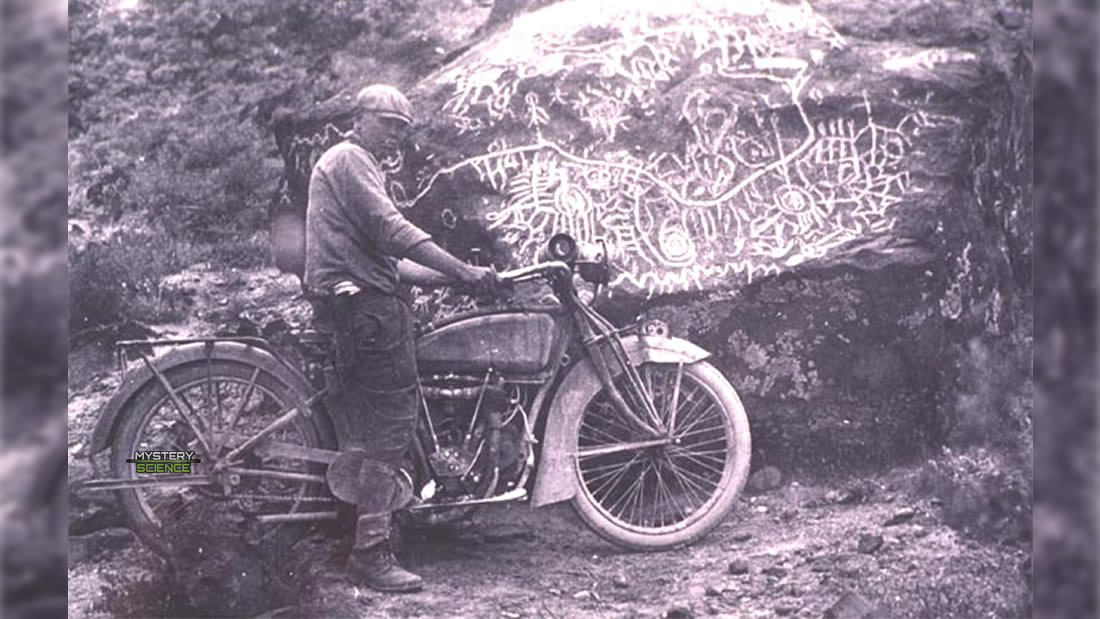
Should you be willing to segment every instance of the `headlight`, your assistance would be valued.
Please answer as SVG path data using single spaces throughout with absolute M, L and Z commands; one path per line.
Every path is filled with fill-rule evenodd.
M 577 242 L 569 235 L 564 233 L 560 233 L 555 235 L 548 241 L 547 252 L 548 257 L 553 260 L 558 260 L 569 263 L 573 261 L 576 257 L 577 251 Z

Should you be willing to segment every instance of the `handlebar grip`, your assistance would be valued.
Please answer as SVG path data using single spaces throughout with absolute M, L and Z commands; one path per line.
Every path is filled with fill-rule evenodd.
M 542 277 L 550 274 L 556 271 L 560 273 L 571 273 L 571 268 L 563 262 L 557 261 L 549 261 L 529 266 L 500 272 L 499 271 L 498 276 L 501 280 L 516 283 Z

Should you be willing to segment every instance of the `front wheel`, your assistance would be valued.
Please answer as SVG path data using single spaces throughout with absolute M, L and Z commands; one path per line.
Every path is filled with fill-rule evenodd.
M 699 361 L 690 365 L 645 363 L 637 368 L 642 384 L 651 397 L 663 431 L 661 439 L 644 435 L 617 411 L 603 388 L 588 401 L 577 426 L 575 465 L 578 487 L 572 503 L 580 516 L 597 534 L 616 544 L 639 550 L 659 550 L 692 543 L 710 531 L 730 512 L 748 477 L 751 448 L 748 420 L 737 393 L 721 373 L 709 363 Z M 616 382 L 621 391 L 628 388 L 622 375 Z

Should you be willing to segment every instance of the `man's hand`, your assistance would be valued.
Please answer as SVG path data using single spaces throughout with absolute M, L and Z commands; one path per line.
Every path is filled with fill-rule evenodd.
M 488 267 L 483 267 L 469 266 L 462 278 L 462 283 L 472 288 L 476 294 L 489 294 L 494 293 L 503 285 L 496 271 Z

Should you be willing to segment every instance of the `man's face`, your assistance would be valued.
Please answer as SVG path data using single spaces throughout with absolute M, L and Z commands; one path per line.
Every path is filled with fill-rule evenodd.
M 379 115 L 370 111 L 361 113 L 355 125 L 355 134 L 364 145 L 372 148 L 389 149 L 397 148 L 407 136 L 409 124 L 401 119 Z

